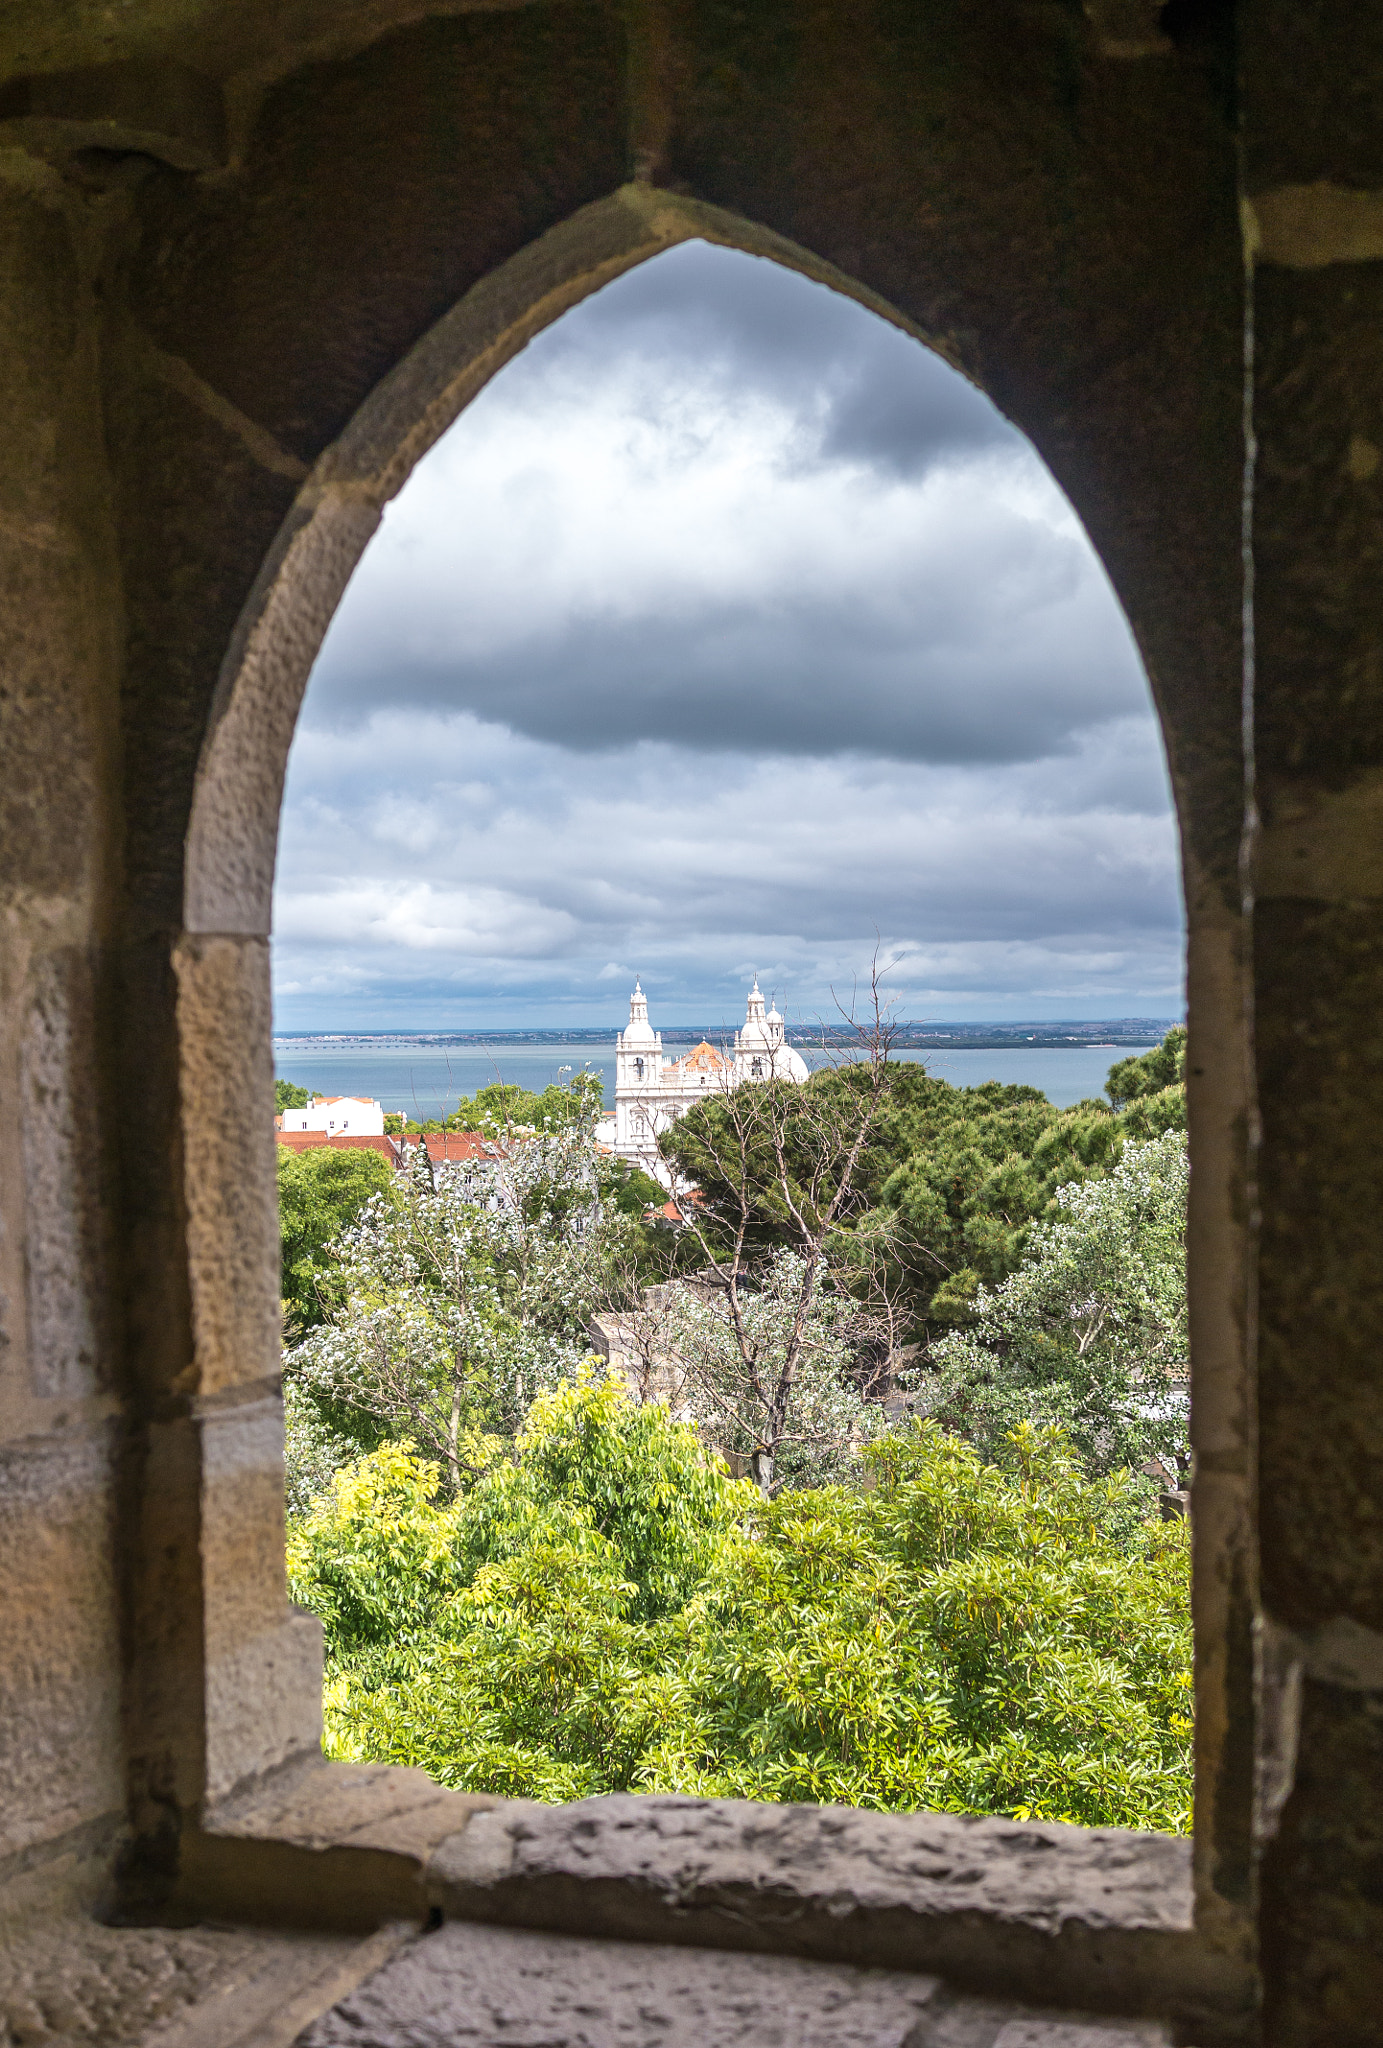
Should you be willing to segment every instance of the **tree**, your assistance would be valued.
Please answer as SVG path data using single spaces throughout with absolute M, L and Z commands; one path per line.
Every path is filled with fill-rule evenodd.
M 333 1756 L 414 1764 L 460 1789 L 558 1800 L 621 1790 L 1003 1813 L 1105 1826 L 1186 1828 L 1190 1798 L 1190 1634 L 1185 1527 L 1144 1523 L 1126 1480 L 1088 1481 L 1056 1431 L 1020 1430 L 994 1466 L 931 1422 L 893 1431 L 864 1453 L 873 1484 L 761 1495 L 706 1454 L 694 1429 L 629 1400 L 616 1383 L 583 1381 L 540 1396 L 514 1448 L 452 1494 L 435 1466 L 390 1443 L 348 1469 L 291 1533 L 292 1595 L 321 1614 L 327 1634 L 326 1745 Z
M 1034 1087 L 992 1084 L 956 1089 L 918 1062 L 891 1061 L 890 1087 L 854 1171 L 851 1203 L 841 1220 L 843 1230 L 888 1241 L 894 1300 L 908 1311 L 911 1337 L 923 1341 L 970 1322 L 977 1290 L 996 1286 L 1021 1263 L 1033 1224 L 1053 1215 L 1060 1187 L 1109 1174 L 1127 1140 L 1146 1140 L 1185 1127 L 1185 1090 L 1178 1079 L 1184 1033 L 1174 1029 L 1161 1048 L 1111 1069 L 1117 1105 L 1091 1099 L 1062 1110 Z M 703 1193 L 706 1227 L 729 1242 L 740 1199 L 737 1155 L 719 1097 L 691 1110 L 662 1142 L 665 1158 Z M 777 1166 L 771 1146 L 763 1144 L 750 1159 L 748 1178 L 756 1198 L 746 1242 L 755 1253 L 797 1242 L 776 1195 Z M 849 1069 L 819 1072 L 798 1092 L 808 1134 L 816 1103 L 835 1091 L 857 1086 Z M 1143 1093 L 1117 1092 L 1126 1068 L 1144 1077 Z M 794 1136 L 790 1114 L 784 1140 L 793 1164 Z
M 693 1430 L 672 1422 L 661 1408 L 632 1405 L 617 1383 L 585 1381 L 540 1394 L 510 1459 L 495 1460 L 458 1495 L 440 1486 L 438 1468 L 391 1444 L 344 1473 L 289 1539 L 293 1594 L 321 1614 L 328 1634 L 327 1706 L 332 1754 L 419 1761 L 444 1783 L 564 1801 L 630 1784 L 658 1719 L 662 1658 L 747 1495 L 704 1450 Z
M 322 1322 L 329 1302 L 339 1293 L 337 1271 L 328 1249 L 355 1220 L 367 1202 L 376 1196 L 386 1196 L 395 1179 L 388 1161 L 373 1150 L 322 1146 L 295 1154 L 280 1146 L 277 1167 L 281 1246 L 281 1288 L 287 1332 L 295 1341 Z
M 456 1111 L 446 1119 L 446 1129 L 454 1131 L 478 1131 L 493 1138 L 524 1130 L 553 1130 L 592 1126 L 602 1112 L 604 1083 L 600 1074 L 586 1067 L 538 1093 L 498 1080 L 479 1089 L 473 1098 L 460 1097 Z
M 275 1078 L 275 1112 L 280 1115 L 285 1109 L 306 1107 L 311 1098 L 308 1090 L 281 1078 Z
M 715 1440 L 746 1456 L 763 1493 L 773 1494 L 786 1475 L 781 1460 L 790 1451 L 798 1478 L 819 1474 L 871 1429 L 865 1398 L 886 1375 L 891 1348 L 886 1342 L 881 1372 L 878 1337 L 894 1323 L 885 1234 L 849 1236 L 848 1225 L 863 1205 L 858 1178 L 893 1087 L 895 1069 L 888 1056 L 896 1031 L 882 998 L 876 959 L 868 1020 L 855 1028 L 857 1057 L 813 1085 L 775 1078 L 724 1085 L 687 1145 L 675 1126 L 662 1140 L 662 1157 L 678 1163 L 694 1158 L 700 1171 L 695 1189 L 675 1173 L 672 1198 L 698 1263 L 697 1287 L 674 1289 L 669 1305 L 670 1343 L 687 1365 L 687 1396 Z
M 1065 1186 L 1057 1192 L 1055 1215 L 1035 1226 L 1022 1265 L 995 1289 L 978 1291 L 971 1327 L 940 1340 L 931 1351 L 937 1373 L 927 1392 L 929 1412 L 991 1454 L 1020 1420 L 1062 1423 L 1093 1474 L 1141 1465 L 1152 1457 L 1179 1471 L 1187 1465 L 1187 1338 L 1184 1239 L 1188 1170 L 1185 1137 L 1175 1130 L 1144 1144 L 1127 1144 L 1109 1177 Z
M 754 1532 L 723 1548 L 672 1682 L 664 1736 L 643 1755 L 638 1789 L 907 1810 L 923 1808 L 1181 1831 L 1190 1820 L 1191 1650 L 1185 1531 L 1144 1523 L 1126 1482 L 1088 1483 L 1058 1431 L 1019 1430 L 993 1465 L 928 1422 L 889 1433 L 865 1454 L 876 1482 L 871 1492 L 838 1487 L 784 1494 L 766 1507 Z
M 1106 1091 L 1115 1109 L 1122 1110 L 1135 1100 L 1144 1100 L 1184 1081 L 1187 1034 L 1185 1027 L 1178 1026 L 1170 1029 L 1160 1044 L 1145 1054 L 1132 1056 L 1111 1066 L 1106 1085 Z
M 954 1095 L 945 1083 L 933 1081 L 920 1063 L 902 1063 L 889 1057 L 889 1046 L 880 1048 L 887 1075 L 874 1073 L 868 1046 L 856 1045 L 854 1058 L 840 1057 L 799 1084 L 779 1079 L 711 1089 L 663 1134 L 656 1149 L 678 1185 L 697 1189 L 697 1221 L 702 1235 L 727 1255 L 736 1244 L 749 1258 L 802 1241 L 792 1209 L 805 1198 L 817 1209 L 840 1192 L 836 1221 L 846 1229 L 878 1204 L 886 1178 L 909 1149 L 907 1131 L 921 1099 L 938 1089 Z M 838 1188 L 842 1171 L 849 1171 L 849 1189 Z
M 773 1494 L 785 1483 L 813 1484 L 840 1470 L 852 1452 L 884 1424 L 883 1409 L 865 1399 L 858 1368 L 877 1332 L 877 1313 L 857 1302 L 828 1279 L 811 1287 L 808 1260 L 802 1253 L 778 1249 L 757 1268 L 753 1280 L 717 1287 L 685 1282 L 668 1289 L 657 1346 L 680 1366 L 682 1399 L 715 1445 L 745 1461 L 763 1493 Z
M 906 1152 L 882 1185 L 878 1209 L 889 1221 L 921 1338 L 969 1321 L 978 1289 L 996 1284 L 1019 1265 L 1035 1222 L 1051 1210 L 1060 1187 L 1108 1174 L 1125 1136 L 1118 1117 L 1094 1100 L 1061 1111 L 1034 1087 L 990 1083 L 960 1090 L 934 1080 L 930 1096 L 918 1102 L 905 1132 Z
M 602 1200 L 613 1214 L 622 1220 L 623 1232 L 619 1252 L 611 1257 L 608 1292 L 601 1307 L 639 1316 L 644 1295 L 651 1288 L 656 1291 L 678 1267 L 681 1256 L 677 1233 L 668 1212 L 668 1190 L 638 1165 L 612 1154 L 600 1153 L 597 1160 L 597 1178 Z
M 625 1225 L 600 1196 L 594 1145 L 588 1128 L 571 1121 L 559 1128 L 509 1137 L 482 1171 L 431 1166 L 422 1147 L 394 1198 L 374 1198 L 332 1247 L 338 1280 L 323 1323 L 287 1355 L 285 1369 L 345 1439 L 362 1436 L 349 1420 L 406 1437 L 440 1463 L 453 1490 L 488 1457 L 487 1436 L 514 1437 L 535 1394 L 572 1374 L 589 1351 L 583 1324 L 606 1285 L 609 1261 L 622 1242 Z
M 1128 1137 L 1146 1140 L 1186 1129 L 1185 1068 L 1187 1033 L 1184 1027 L 1172 1027 L 1158 1047 L 1112 1066 L 1105 1087 Z
M 493 1138 L 521 1132 L 593 1125 L 602 1107 L 604 1085 L 600 1074 L 584 1068 L 564 1082 L 555 1083 L 539 1093 L 500 1081 L 485 1085 L 472 1097 L 459 1097 L 456 1110 L 446 1116 L 415 1120 L 396 1112 L 385 1113 L 384 1131 L 398 1136 L 450 1132 L 475 1132 Z

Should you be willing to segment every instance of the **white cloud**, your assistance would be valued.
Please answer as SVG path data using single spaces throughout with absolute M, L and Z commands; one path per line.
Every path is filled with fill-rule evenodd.
M 276 982 L 280 1024 L 589 1021 L 615 1014 L 633 970 L 663 997 L 663 1017 L 712 1021 L 752 967 L 808 1012 L 867 959 L 876 931 L 902 956 L 895 980 L 916 1015 L 1159 1013 L 1178 1007 L 1181 971 L 1175 847 L 1159 743 L 1126 626 L 1072 511 L 1029 447 L 943 365 L 857 308 L 751 260 L 703 250 L 663 259 L 570 315 L 496 380 L 412 477 L 358 570 L 315 671 L 289 768 L 276 909 Z
M 646 742 L 619 752 L 581 756 L 468 718 L 386 712 L 345 733 L 302 733 L 285 824 L 276 949 L 282 996 L 321 988 L 332 959 L 359 989 L 363 960 L 378 996 L 455 1005 L 497 988 L 607 1009 L 635 971 L 685 1005 L 751 966 L 791 983 L 795 1003 L 817 1003 L 868 954 L 876 926 L 889 948 L 906 950 L 905 985 L 919 996 L 985 1009 L 987 991 L 1088 1005 L 1120 990 L 1141 991 L 1142 1008 L 1176 1008 L 1180 976 L 1175 863 L 1162 806 L 1161 770 L 1145 727 L 1096 735 L 1069 760 L 980 770 L 861 759 L 696 755 Z M 477 762 L 484 762 L 484 801 L 467 800 Z

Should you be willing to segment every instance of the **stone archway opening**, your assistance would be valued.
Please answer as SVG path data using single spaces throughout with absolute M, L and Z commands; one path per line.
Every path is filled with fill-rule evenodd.
M 983 410 L 992 424 L 987 430 L 1001 436 L 1007 432 L 1005 425 L 988 406 L 973 395 L 973 389 L 962 383 L 960 377 L 955 377 L 955 373 L 947 373 L 947 381 L 957 387 L 957 395 L 950 400 L 955 409 L 962 413 L 967 403 L 973 403 L 973 406 L 983 406 Z M 975 745 L 975 734 L 980 727 L 993 727 L 997 717 L 1002 717 L 1002 713 L 998 713 L 991 701 L 986 705 L 977 706 L 973 705 L 966 705 L 967 713 L 975 714 L 975 727 L 971 727 L 968 740 L 964 732 L 959 741 L 961 752 L 965 749 L 965 745 Z M 618 688 L 612 692 L 615 699 L 611 708 L 611 715 L 614 724 L 625 728 L 629 722 L 629 713 L 631 713 L 631 702 L 634 702 L 628 687 L 622 695 Z M 945 697 L 954 702 L 957 695 L 957 686 L 955 686 L 955 676 L 947 676 L 936 693 L 930 700 L 930 711 L 932 711 L 932 719 L 940 718 L 940 698 Z M 301 655 L 305 653 L 310 656 L 317 652 L 309 643 L 309 634 L 304 628 L 297 644 L 293 643 L 293 637 L 289 636 L 287 643 L 291 649 L 293 656 L 301 662 Z M 1043 752 L 1051 742 L 1051 733 L 1040 734 L 1029 742 L 1029 758 L 1035 754 L 1043 759 Z M 346 500 L 343 505 L 339 499 L 332 509 L 336 515 L 344 521 L 351 513 L 361 517 L 361 511 L 358 500 L 352 504 Z M 332 504 L 332 496 L 329 489 L 322 489 L 322 494 L 315 500 L 309 499 L 309 494 L 305 494 L 305 500 L 310 503 L 314 514 L 319 514 Z M 887 432 L 887 426 L 881 426 L 880 420 L 865 420 L 860 431 L 876 436 L 882 432 Z M 968 429 L 966 420 L 962 417 L 958 428 L 954 421 L 949 424 L 948 432 L 959 432 L 962 439 L 966 432 L 979 432 L 972 421 Z M 1080 717 L 1080 713 L 1072 713 L 1072 707 L 1058 705 L 1054 713 L 1058 720 L 1065 716 L 1068 726 L 1073 717 Z M 263 718 L 260 722 L 260 737 L 281 731 L 281 727 L 275 727 L 275 723 Z M 870 922 L 877 922 L 875 915 L 871 915 L 871 905 L 865 901 L 861 901 L 861 905 L 857 905 L 861 911 L 861 917 L 866 925 Z M 284 649 L 273 649 L 267 639 L 264 643 L 264 653 L 266 653 L 266 662 L 273 662 L 273 659 L 280 659 Z M 332 576 L 340 575 L 340 569 L 351 567 L 349 562 L 344 560 L 344 554 L 347 550 L 342 547 L 342 555 L 332 563 Z M 787 710 L 782 699 L 767 708 L 770 714 L 781 719 Z M 486 700 L 481 695 L 481 705 L 485 705 L 490 713 L 490 717 L 500 717 L 500 712 L 496 707 L 496 699 L 493 695 L 486 705 Z M 244 816 L 244 797 L 239 795 L 232 800 L 232 806 L 239 820 Z M 839 749 L 843 740 L 847 746 L 850 740 L 847 732 L 837 728 L 833 736 Z M 546 708 L 540 705 L 533 712 L 533 716 L 540 721 L 545 717 L 551 717 L 551 707 Z M 1120 628 L 1122 624 L 1117 617 L 1117 607 L 1114 600 L 1106 595 L 1108 602 L 1108 612 L 1115 614 L 1115 622 Z M 647 735 L 647 727 L 639 727 L 635 726 L 635 738 L 644 740 Z M 1145 690 L 1145 685 L 1141 679 L 1141 674 L 1134 674 L 1135 686 L 1141 690 Z M 232 709 L 227 709 L 224 720 L 231 724 L 237 713 Z M 1131 649 L 1126 645 L 1119 651 L 1127 663 L 1131 655 Z M 1013 736 L 1007 733 L 1004 737 L 1004 747 L 1011 755 L 1010 740 Z M 876 726 L 873 735 L 873 745 L 878 749 L 880 744 L 879 733 Z M 815 752 L 824 752 L 824 746 L 819 736 L 815 741 Z M 721 702 L 714 715 L 725 716 L 725 702 Z M 749 257 L 737 255 L 728 259 L 736 262 L 748 262 Z M 385 621 L 381 630 L 386 640 L 389 635 L 389 621 Z M 505 678 L 501 678 L 497 685 L 493 677 L 489 684 L 494 688 L 502 688 Z M 199 799 L 199 815 L 197 815 L 197 825 L 201 825 L 203 818 L 203 811 L 201 811 L 201 799 Z M 203 782 L 203 795 L 208 792 L 212 785 L 207 782 Z M 854 705 L 854 715 L 861 715 L 861 705 Z M 1088 554 L 1088 565 L 1094 569 L 1094 557 Z M 902 704 L 902 698 L 894 696 L 895 707 Z M 888 331 L 890 337 L 897 333 L 897 328 L 890 327 Z M 197 847 L 197 827 L 195 827 L 195 838 L 193 838 L 193 846 Z M 640 272 L 634 274 L 652 274 L 646 267 Z M 1104 707 L 1094 707 L 1096 711 L 1096 719 Z M 594 715 L 598 715 L 598 705 L 592 708 Z M 708 245 L 702 242 L 698 245 L 705 250 Z M 471 689 L 479 688 L 479 684 L 471 684 Z M 879 713 L 879 707 L 875 707 L 875 718 Z M 219 735 L 217 735 L 217 741 L 213 741 L 213 745 L 219 744 Z M 362 528 L 350 528 L 354 533 Z M 1022 754 L 1022 749 L 1018 744 L 1018 754 Z M 1033 458 L 1033 465 L 1037 466 L 1037 459 Z M 291 545 L 299 545 L 296 538 Z M 700 220 L 694 225 L 705 225 Z M 1052 486 L 1053 496 L 1055 496 L 1055 485 Z M 410 612 L 410 616 L 416 616 L 416 612 Z M 498 389 L 495 384 L 489 389 Z M 907 346 L 912 347 L 912 342 L 908 342 Z M 468 709 L 473 710 L 473 705 L 469 705 Z M 346 600 L 346 610 L 348 610 L 348 600 Z M 831 428 L 824 428 L 825 433 Z M 586 303 L 594 303 L 594 301 L 586 301 Z M 457 428 L 457 432 L 461 432 L 461 428 Z M 344 616 L 344 614 L 336 614 L 336 616 Z M 799 649 L 795 649 L 795 653 L 799 653 Z M 865 711 L 869 711 L 869 707 L 865 707 Z M 480 682 L 485 682 L 483 677 Z M 1014 707 L 1015 712 L 1019 707 Z M 1112 1054 L 1109 1059 L 1114 1059 Z M 1127 704 L 1123 709 L 1127 710 Z M 805 287 L 806 290 L 812 287 Z

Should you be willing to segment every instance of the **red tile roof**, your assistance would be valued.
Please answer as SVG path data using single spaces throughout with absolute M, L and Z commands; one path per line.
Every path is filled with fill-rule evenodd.
M 280 1129 L 275 1132 L 278 1145 L 294 1153 L 325 1147 L 338 1150 L 367 1149 L 381 1153 L 396 1168 L 403 1164 L 399 1139 L 389 1135 L 343 1133 L 332 1135 L 322 1132 L 286 1132 Z
M 502 1147 L 498 1142 L 476 1132 L 426 1133 L 422 1140 L 433 1163 L 464 1163 L 479 1159 L 492 1159 L 501 1155 Z
M 381 1153 L 397 1170 L 406 1166 L 416 1146 L 423 1144 L 433 1165 L 466 1163 L 497 1158 L 502 1155 L 502 1143 L 475 1132 L 452 1133 L 366 1134 L 284 1131 L 276 1128 L 275 1136 L 280 1146 L 296 1154 L 306 1150 L 326 1147 L 337 1150 L 368 1149 Z
M 718 1071 L 724 1069 L 727 1063 L 724 1059 L 709 1042 L 703 1039 L 679 1064 L 684 1071 Z

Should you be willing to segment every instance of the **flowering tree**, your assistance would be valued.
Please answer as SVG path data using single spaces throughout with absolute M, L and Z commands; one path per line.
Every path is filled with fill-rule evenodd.
M 574 1122 L 537 1131 L 513 1131 L 482 1170 L 431 1166 L 421 1147 L 399 1197 L 376 1196 L 332 1248 L 338 1269 L 335 1298 L 323 1326 L 286 1354 L 285 1372 L 291 1383 L 290 1467 L 295 1446 L 317 1471 L 323 1460 L 322 1429 L 343 1438 L 346 1456 L 383 1434 L 408 1437 L 424 1455 L 437 1460 L 453 1490 L 484 1457 L 482 1438 L 515 1435 L 536 1393 L 572 1376 L 589 1350 L 582 1326 L 603 1288 L 610 1257 L 628 1226 L 598 1191 L 596 1151 L 588 1125 Z
M 1098 1474 L 1158 1458 L 1168 1470 L 1184 1471 L 1188 1461 L 1187 1338 L 1184 1240 L 1188 1173 L 1185 1136 L 1172 1130 L 1150 1143 L 1127 1145 L 1109 1177 L 1060 1188 L 1055 1219 L 1035 1226 L 1023 1264 L 999 1286 L 976 1295 L 974 1325 L 935 1344 L 932 1356 L 939 1370 L 927 1404 L 931 1414 L 991 1454 L 1015 1425 L 1028 1420 L 1062 1423 L 1090 1470 Z

